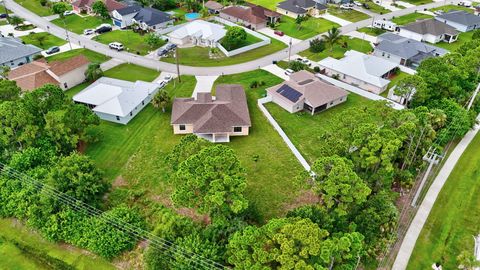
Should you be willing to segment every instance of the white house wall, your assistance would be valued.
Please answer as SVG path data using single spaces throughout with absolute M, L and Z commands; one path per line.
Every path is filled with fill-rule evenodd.
M 60 82 L 60 87 L 64 90 L 70 89 L 71 88 L 85 81 L 85 72 L 88 68 L 88 65 L 83 66 L 63 75 L 58 77 L 58 81 Z M 65 87 L 65 82 L 67 85 L 67 87 Z
M 424 37 L 424 36 L 418 33 L 417 33 L 407 30 L 401 28 L 400 32 L 399 30 L 399 35 L 408 38 L 413 39 L 417 41 L 422 41 Z
M 355 78 L 343 73 L 324 67 L 325 71 L 325 75 L 332 77 L 335 75 L 338 75 L 340 80 L 344 82 L 363 89 L 376 94 L 379 94 L 386 90 L 387 86 L 381 87 L 376 86 L 365 82 L 362 80 Z

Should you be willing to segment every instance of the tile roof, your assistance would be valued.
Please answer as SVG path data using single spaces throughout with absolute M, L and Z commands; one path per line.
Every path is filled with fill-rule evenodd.
M 400 57 L 405 59 L 409 59 L 419 54 L 419 53 L 426 54 L 436 54 L 443 55 L 447 53 L 448 51 L 442 48 L 437 47 L 429 44 L 424 43 L 398 35 L 391 33 L 385 33 L 377 37 L 378 44 L 374 50 L 380 50 Z
M 457 35 L 460 33 L 455 28 L 432 18 L 433 19 L 422 20 L 415 22 L 409 24 L 401 28 L 409 31 L 424 35 L 426 34 L 430 34 L 435 36 L 439 36 L 445 34 L 453 35 Z
M 156 25 L 162 23 L 172 20 L 172 17 L 167 13 L 160 11 L 156 9 L 150 8 L 146 7 L 148 8 L 141 8 L 138 12 L 134 17 L 135 21 L 142 22 L 150 26 Z
M 196 20 L 191 22 L 190 22 L 179 28 L 173 31 L 168 34 L 169 37 L 182 39 L 189 36 L 203 39 L 208 40 L 212 40 L 216 42 L 224 37 L 227 31 L 222 25 L 216 24 L 201 20 Z
M 365 82 L 378 87 L 385 87 L 390 81 L 381 77 L 381 76 L 395 68 L 399 65 L 382 58 L 371 55 L 368 55 L 352 50 L 346 52 L 344 57 L 339 60 L 334 58 L 328 57 L 320 61 L 319 64 L 321 67 L 325 67 L 347 75 Z
M 477 16 L 473 14 L 469 13 L 465 11 L 449 11 L 451 12 L 444 13 L 435 17 L 435 19 L 442 21 L 446 21 L 445 20 L 449 21 L 468 26 L 476 24 L 480 24 L 480 16 Z
M 89 7 L 93 5 L 93 3 L 97 0 L 78 0 L 71 3 L 74 7 L 81 8 L 89 6 L 87 7 Z
M 127 6 L 123 8 L 122 8 L 115 10 L 121 15 L 126 15 L 136 13 L 142 9 L 142 7 L 137 5 L 129 5 L 131 6 Z
M 38 54 L 43 50 L 35 46 L 29 44 L 25 45 L 19 40 L 15 38 L 11 37 L 0 37 L 0 64 L 6 63 L 14 60 L 33 55 Z
M 196 101 L 192 98 L 176 98 L 173 104 L 171 120 L 171 124 L 193 124 L 193 132 L 203 134 L 227 132 L 231 132 L 234 126 L 251 126 L 251 124 L 245 92 L 241 85 L 231 85 L 223 84 L 216 87 L 216 99 L 212 101 L 211 94 L 199 93 Z
M 219 12 L 235 17 L 253 24 L 257 24 L 266 22 L 266 18 L 263 13 L 264 12 L 260 13 L 259 14 L 258 9 L 252 9 L 251 7 L 237 6 L 232 6 L 226 8 Z
M 28 76 L 25 76 L 14 79 L 14 81 L 16 81 L 18 87 L 19 87 L 23 90 L 31 91 L 32 90 L 36 89 L 45 85 L 46 84 L 51 84 L 58 85 L 59 83 L 58 81 L 45 71 L 40 71 L 42 72 L 37 72 L 32 74 Z
M 215 1 L 210 0 L 206 2 L 205 5 L 206 8 L 214 10 L 219 10 L 223 8 L 224 6 L 221 4 Z
M 328 8 L 325 5 L 318 3 L 313 0 L 288 0 L 281 2 L 276 6 L 279 8 L 293 12 L 297 14 L 302 14 L 307 12 L 306 8 L 307 9 L 314 7 L 321 10 Z
M 348 92 L 344 90 L 321 80 L 311 73 L 303 70 L 290 75 L 290 80 L 267 89 L 267 91 L 270 95 L 274 95 L 293 105 L 299 100 L 303 99 L 313 107 L 317 107 L 331 102 L 340 98 L 348 95 Z M 276 91 L 286 86 L 288 86 L 301 94 L 301 96 L 295 101 L 289 99 Z
M 120 9 L 126 7 L 126 5 L 115 0 L 103 0 L 108 11 L 111 12 L 114 10 Z M 92 5 L 98 0 L 79 0 L 72 2 L 72 5 L 78 8 L 90 7 L 94 6 Z

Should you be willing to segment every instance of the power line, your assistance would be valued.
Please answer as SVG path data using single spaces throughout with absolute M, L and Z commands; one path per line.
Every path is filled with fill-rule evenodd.
M 176 258 L 172 255 L 180 255 L 189 262 L 189 267 L 192 262 L 195 269 L 226 269 L 223 265 L 197 254 L 192 253 L 177 245 L 165 239 L 159 237 L 151 233 L 114 217 L 75 198 L 57 190 L 56 189 L 37 180 L 12 168 L 0 162 L 0 170 L 9 177 L 22 182 L 30 184 L 35 188 L 46 193 L 46 194 L 55 198 L 71 207 L 73 210 L 82 211 L 83 214 L 98 218 L 106 222 L 112 226 L 128 234 L 138 240 L 146 241 L 158 248 L 167 251 L 165 254 L 174 260 Z M 169 254 L 172 250 L 174 254 Z

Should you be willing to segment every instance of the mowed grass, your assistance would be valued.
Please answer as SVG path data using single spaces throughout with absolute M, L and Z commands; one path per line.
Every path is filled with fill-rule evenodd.
M 83 34 L 84 29 L 93 29 L 97 27 L 103 23 L 107 23 L 111 24 L 112 23 L 111 19 L 104 19 L 100 17 L 94 16 L 88 16 L 82 17 L 75 14 L 64 17 L 64 19 L 59 18 L 52 21 L 56 25 L 78 34 Z
M 261 39 L 252 35 L 247 33 L 247 36 L 244 42 L 235 44 L 234 47 L 229 50 L 227 48 L 227 51 L 231 51 L 236 49 L 251 45 L 262 41 Z M 226 48 L 222 43 L 223 40 L 221 40 L 220 43 Z
M 263 6 L 274 11 L 276 10 L 276 8 L 277 4 L 285 0 L 250 0 L 247 2 L 250 2 L 254 4 Z
M 66 41 L 57 37 L 46 32 L 42 32 L 40 33 L 31 33 L 27 35 L 20 37 L 22 41 L 26 43 L 27 44 L 31 44 L 38 47 L 43 49 L 47 49 L 53 46 L 60 46 L 66 43 Z M 43 38 L 45 39 L 40 43 L 40 39 L 44 39 Z
M 40 4 L 40 0 L 15 0 L 15 2 L 16 2 L 25 8 L 36 14 L 40 16 L 46 16 L 53 15 L 53 13 L 51 9 L 45 6 L 43 6 Z
M 380 14 L 386 14 L 391 12 L 391 11 L 377 4 L 370 0 L 357 0 L 362 3 L 366 3 L 369 7 L 369 11 Z
M 473 236 L 479 235 L 480 229 L 480 175 L 479 171 L 480 165 L 480 155 L 478 155 L 480 147 L 480 136 L 478 133 L 461 157 L 442 189 L 425 224 L 417 241 L 408 265 L 408 270 L 429 269 L 433 262 L 438 262 L 442 264 L 443 269 L 457 269 L 458 263 L 456 259 L 460 252 L 466 250 L 473 255 L 474 249 L 474 243 Z
M 247 95 L 252 125 L 249 136 L 235 137 L 227 145 L 233 148 L 246 170 L 248 184 L 246 194 L 247 198 L 258 211 L 264 220 L 284 214 L 288 205 L 294 200 L 297 193 L 301 188 L 299 184 L 295 182 L 295 177 L 301 170 L 300 165 L 279 136 L 257 107 L 257 99 L 265 95 L 265 88 L 281 83 L 281 79 L 265 71 L 260 70 L 234 75 L 220 77 L 216 83 L 239 83 L 244 85 Z M 165 163 L 165 157 L 181 139 L 182 135 L 174 135 L 170 123 L 171 107 L 165 114 L 149 105 L 141 112 L 126 126 L 102 121 L 100 129 L 104 135 L 100 141 L 87 147 L 86 154 L 93 158 L 98 166 L 105 171 L 108 179 L 113 181 L 119 177 L 128 183 L 128 189 L 130 194 L 142 192 L 142 199 L 153 199 L 157 201 L 168 202 L 173 188 L 167 179 L 170 172 Z M 164 89 L 173 97 L 190 97 L 197 82 L 193 76 L 181 76 L 182 83 L 171 83 Z M 265 86 L 258 89 L 248 89 L 252 80 L 260 80 L 265 82 Z M 255 155 L 259 157 L 257 161 L 253 160 Z M 117 198 L 118 192 L 111 196 Z
M 76 49 L 65 52 L 57 54 L 46 58 L 48 61 L 65 60 L 66 60 L 78 55 L 83 55 L 89 59 L 91 63 L 102 63 L 107 61 L 111 59 L 111 58 L 102 54 L 86 49 Z
M 405 2 L 415 5 L 421 5 L 428 4 L 434 2 L 433 0 L 402 0 Z
M 119 42 L 123 44 L 126 51 L 136 54 L 145 55 L 154 50 L 160 47 L 166 43 L 162 40 L 158 46 L 153 48 L 146 44 L 145 39 L 146 35 L 143 36 L 130 30 L 113 30 L 115 31 L 108 32 L 94 37 L 93 40 L 94 40 L 107 45 L 112 42 Z
M 372 36 L 378 36 L 388 31 L 378 28 L 368 27 L 364 27 L 357 30 L 359 32 L 365 33 Z
M 134 82 L 138 80 L 149 82 L 151 82 L 159 76 L 160 72 L 151 69 L 136 65 L 127 63 L 119 65 L 108 70 L 104 72 L 104 76 L 123 80 L 130 81 Z
M 178 49 L 179 53 L 179 61 L 181 65 L 194 66 L 221 66 L 232 65 L 247 62 L 261 58 L 286 48 L 287 45 L 277 40 L 272 38 L 271 40 L 271 44 L 267 45 L 230 57 L 226 57 L 226 56 L 214 59 L 210 59 L 209 54 L 209 48 L 202 47 L 198 47 L 182 48 Z M 161 61 L 172 63 L 176 62 L 175 58 L 171 55 L 170 56 L 161 58 Z
M 391 21 L 397 24 L 398 25 L 405 25 L 418 20 L 427 19 L 433 18 L 433 16 L 427 14 L 417 13 L 413 13 L 394 18 Z
M 22 245 L 46 254 L 51 257 L 62 261 L 72 266 L 72 268 L 85 270 L 94 269 L 104 270 L 109 269 L 115 269 L 114 265 L 105 260 L 86 251 L 75 247 L 58 244 L 53 243 L 43 239 L 41 235 L 35 232 L 13 219 L 0 219 L 0 269 L 29 270 L 45 270 L 53 268 L 44 265 L 33 256 L 16 247 L 14 243 L 18 243 Z
M 296 23 L 295 25 L 295 19 L 291 18 L 287 16 L 282 16 L 279 25 L 277 29 L 283 32 L 287 35 L 299 39 L 304 40 L 310 38 L 327 31 L 333 27 L 339 27 L 340 25 L 331 21 L 321 18 L 315 18 L 311 17 L 306 21 L 302 23 L 301 27 L 300 29 Z
M 316 62 L 321 60 L 329 56 L 334 58 L 339 59 L 343 57 L 346 51 L 350 50 L 354 50 L 359 51 L 365 53 L 370 53 L 373 49 L 372 45 L 367 41 L 358 38 L 354 38 L 346 36 L 342 36 L 340 42 L 334 45 L 333 50 L 330 50 L 330 47 L 327 45 L 325 50 L 319 53 L 313 53 L 308 49 L 299 53 L 299 55 L 306 57 L 312 61 Z
M 468 32 L 461 32 L 458 37 L 456 41 L 452 43 L 440 42 L 434 45 L 448 50 L 451 52 L 455 51 L 457 49 L 464 44 L 472 40 L 472 38 L 474 31 L 470 31 Z
M 448 5 L 431 9 L 429 10 L 432 11 L 432 12 L 440 10 L 444 12 L 448 12 L 454 10 L 458 10 L 465 11 L 470 13 L 474 13 L 474 9 L 462 6 L 450 4 L 451 5 Z
M 368 104 L 374 102 L 355 94 L 350 93 L 347 98 L 347 101 L 325 111 L 312 116 L 311 114 L 302 112 L 292 114 L 272 102 L 265 105 L 268 110 L 309 163 L 311 164 L 317 159 L 321 157 L 319 146 L 322 144 L 322 136 L 324 129 L 336 114 L 349 108 L 368 106 Z
M 371 17 L 366 14 L 355 10 L 348 10 L 340 9 L 338 6 L 334 5 L 329 5 L 328 9 L 328 13 L 332 15 L 351 22 L 356 22 L 364 20 L 369 18 Z

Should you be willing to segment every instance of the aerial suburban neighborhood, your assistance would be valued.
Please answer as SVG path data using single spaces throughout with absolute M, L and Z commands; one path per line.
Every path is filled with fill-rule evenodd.
M 37 269 L 183 269 L 236 269 L 421 270 L 480 269 L 480 134 L 480 2 L 455 0 L 0 0 L 0 269 L 30 270 Z

